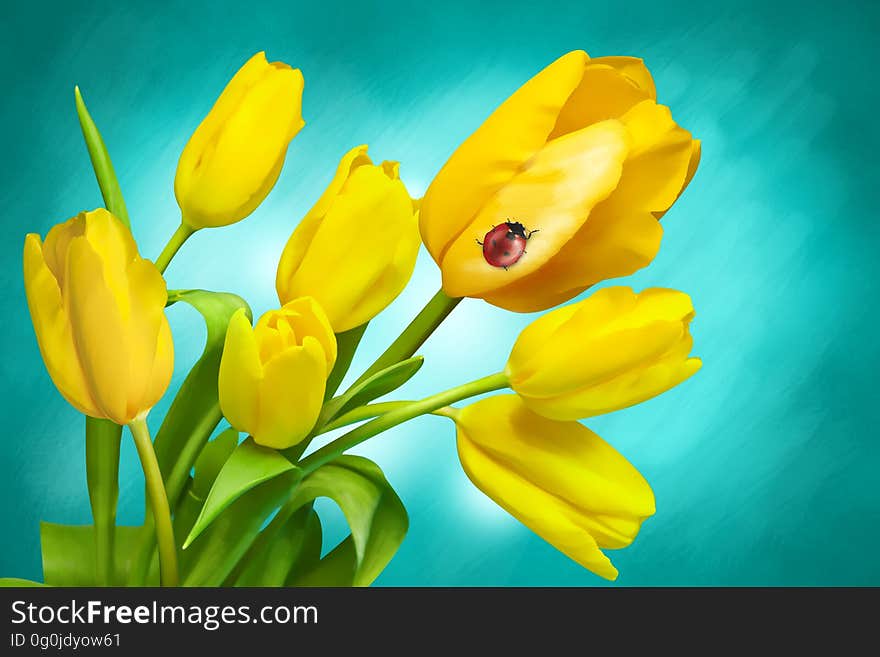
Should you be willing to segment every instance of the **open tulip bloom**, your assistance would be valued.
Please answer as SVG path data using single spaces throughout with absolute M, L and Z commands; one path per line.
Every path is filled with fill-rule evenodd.
M 88 527 L 42 523 L 41 532 L 45 585 L 361 586 L 370 585 L 394 557 L 410 523 L 404 504 L 375 462 L 346 452 L 370 438 L 427 413 L 454 421 L 461 465 L 473 484 L 523 524 L 586 569 L 609 580 L 619 575 L 605 551 L 628 547 L 656 508 L 652 489 L 632 463 L 579 421 L 641 403 L 687 380 L 702 364 L 691 355 L 694 309 L 688 294 L 663 288 L 606 287 L 568 304 L 588 288 L 648 266 L 660 247 L 662 218 L 695 176 L 701 144 L 671 118 L 642 60 L 629 57 L 592 58 L 576 50 L 551 63 L 500 105 L 450 157 L 421 199 L 410 198 L 396 161 L 373 162 L 362 145 L 343 155 L 335 176 L 293 231 L 278 263 L 276 285 L 279 305 L 255 320 L 247 301 L 231 293 L 167 288 L 163 273 L 185 242 L 199 231 L 242 221 L 260 205 L 277 181 L 291 141 L 303 126 L 301 71 L 257 53 L 236 73 L 182 151 L 173 188 L 181 211 L 180 224 L 154 262 L 140 255 L 107 150 L 77 88 L 76 109 L 106 207 L 83 212 L 24 243 L 24 284 L 37 342 L 50 378 L 64 398 L 86 418 L 86 471 L 94 524 Z M 464 297 L 479 298 L 508 312 L 543 311 L 513 343 L 505 369 L 416 400 L 383 400 L 420 371 L 424 360 L 415 353 Z M 442 288 L 349 388 L 339 391 L 367 325 L 401 293 L 412 275 L 422 242 L 442 271 Z M 207 330 L 206 346 L 177 391 L 153 438 L 146 416 L 168 390 L 175 352 L 165 307 L 186 302 L 202 314 Z M 147 504 L 143 526 L 116 526 L 120 442 L 126 425 L 135 443 L 146 483 Z M 350 535 L 323 555 L 321 519 L 313 506 L 319 496 L 337 502 L 350 526 Z

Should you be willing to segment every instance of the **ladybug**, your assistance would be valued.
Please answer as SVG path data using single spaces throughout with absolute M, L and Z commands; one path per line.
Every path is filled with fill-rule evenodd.
M 486 234 L 483 241 L 477 240 L 477 244 L 482 246 L 483 255 L 487 263 L 495 267 L 502 267 L 506 270 L 512 265 L 519 261 L 525 251 L 526 243 L 537 230 L 527 231 L 521 223 L 508 221 L 491 228 Z

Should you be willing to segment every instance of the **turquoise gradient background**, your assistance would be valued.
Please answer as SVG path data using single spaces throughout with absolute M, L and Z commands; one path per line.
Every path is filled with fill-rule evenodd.
M 0 29 L 1 134 L 0 189 L 4 338 L 0 343 L 0 401 L 4 430 L 0 445 L 0 575 L 40 579 L 38 520 L 88 523 L 81 417 L 58 396 L 42 365 L 26 310 L 20 271 L 22 237 L 101 203 L 73 112 L 73 84 L 79 83 L 113 156 L 143 254 L 154 258 L 179 220 L 171 186 L 178 156 L 188 137 L 235 69 L 258 49 L 304 70 L 306 127 L 292 146 L 274 194 L 249 218 L 238 225 L 197 235 L 168 269 L 169 286 L 229 290 L 247 297 L 258 314 L 274 306 L 274 268 L 286 237 L 326 184 L 343 152 L 363 142 L 377 159 L 397 159 L 412 194 L 419 196 L 453 149 L 519 84 L 562 53 L 580 47 L 595 55 L 632 54 L 645 57 L 656 78 L 660 99 L 704 143 L 702 164 L 692 187 L 663 221 L 667 233 L 656 263 L 624 283 L 675 287 L 691 293 L 698 313 L 692 329 L 705 368 L 692 380 L 656 400 L 587 423 L 637 465 L 654 487 L 658 510 L 630 549 L 612 554 L 623 585 L 879 585 L 880 515 L 877 370 L 878 268 L 876 84 L 872 80 L 880 13 L 877 3 L 777 2 L 553 2 L 215 2 L 190 1 L 29 3 L 6 9 Z M 470 485 L 456 460 L 452 425 L 432 416 L 396 429 L 357 450 L 379 462 L 410 510 L 411 530 L 399 553 L 378 583 L 386 585 L 604 585 L 508 516 Z M 497 370 L 519 330 L 531 319 L 467 299 L 422 350 L 428 364 L 401 394 L 416 397 Z M 423 251 L 410 287 L 369 329 L 354 369 L 359 371 L 387 344 L 439 286 L 438 271 Z M 180 382 L 204 340 L 198 317 L 189 308 L 169 310 L 179 356 L 173 385 Z M 120 523 L 140 523 L 143 494 L 136 454 L 126 438 L 121 463 Z M 332 537 L 342 535 L 341 515 L 330 504 L 322 506 Z M 156 427 L 167 400 L 150 417 Z

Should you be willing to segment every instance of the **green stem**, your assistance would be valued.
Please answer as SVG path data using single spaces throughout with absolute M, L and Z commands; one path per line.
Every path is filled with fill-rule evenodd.
M 99 586 L 113 586 L 115 579 L 115 528 L 118 494 L 118 478 L 121 435 L 121 427 L 108 420 L 94 418 L 86 416 L 86 473 L 95 534 L 96 582 Z
M 159 269 L 160 273 L 164 273 L 172 259 L 188 238 L 194 234 L 197 230 L 182 221 L 156 260 L 154 265 Z
M 349 449 L 382 432 L 418 416 L 431 413 L 450 404 L 473 396 L 508 387 L 508 379 L 504 373 L 499 372 L 433 395 L 390 411 L 351 431 L 324 446 L 300 461 L 304 476 L 331 461 Z
M 459 303 L 462 299 L 449 297 L 440 289 L 392 344 L 386 350 L 361 376 L 354 385 L 361 383 L 374 374 L 414 355 L 416 351 Z
M 411 401 L 393 401 L 389 402 L 382 402 L 358 407 L 318 428 L 313 435 L 320 435 L 336 429 L 345 426 L 364 420 L 380 416 L 392 411 L 408 406 L 414 402 Z
M 160 569 L 160 581 L 162 586 L 177 586 L 179 581 L 176 550 L 169 506 L 161 473 L 145 419 L 137 418 L 128 425 L 134 439 L 145 477 L 147 494 L 155 525 L 158 545 Z

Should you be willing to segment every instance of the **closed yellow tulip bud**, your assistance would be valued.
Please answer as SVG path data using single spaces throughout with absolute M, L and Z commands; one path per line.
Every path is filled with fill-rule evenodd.
M 175 193 L 185 223 L 194 229 L 229 225 L 246 217 L 256 209 L 273 187 L 281 171 L 289 143 L 304 125 L 301 112 L 301 105 L 304 82 L 301 71 L 281 62 L 268 63 L 264 52 L 259 52 L 245 63 L 228 84 L 210 111 L 189 140 L 180 158 L 175 179 Z
M 289 302 L 280 309 L 266 312 L 252 328 L 243 308 L 234 314 L 228 326 L 219 372 L 219 401 L 223 414 L 235 429 L 251 434 L 257 443 L 267 447 L 283 449 L 301 442 L 312 429 L 317 419 L 323 402 L 326 380 L 336 360 L 336 340 L 326 315 L 314 299 L 303 297 Z
M 384 309 L 404 289 L 414 269 L 420 243 L 414 204 L 398 174 L 398 163 L 389 161 L 375 166 L 368 156 L 366 146 L 358 146 L 343 157 L 333 180 L 318 201 L 296 228 L 285 247 L 277 270 L 276 287 L 280 303 L 307 294 L 315 298 L 326 312 L 335 331 L 339 333 L 364 324 Z
M 540 317 L 525 328 L 514 345 L 505 370 L 512 388 L 532 410 L 546 417 L 561 420 L 572 420 L 589 417 L 628 407 L 654 397 L 682 382 L 701 368 L 701 359 L 688 357 L 692 346 L 689 324 L 695 313 L 689 295 L 671 289 L 651 288 L 637 294 L 627 287 L 610 287 L 598 291 L 585 300 L 552 311 Z
M 525 525 L 559 550 L 589 570 L 607 579 L 616 579 L 618 572 L 601 549 L 619 549 L 631 544 L 645 519 L 655 513 L 654 496 L 648 483 L 628 461 L 597 435 L 579 423 L 554 421 L 533 413 L 514 395 L 502 395 L 484 399 L 461 410 L 455 417 L 458 429 L 458 452 L 463 468 L 474 485 Z
M 456 150 L 433 181 L 422 200 L 420 215 L 421 236 L 442 273 L 443 289 L 449 297 L 478 297 L 503 308 L 523 312 L 546 309 L 568 300 L 599 281 L 630 274 L 650 263 L 659 248 L 662 230 L 657 220 L 674 202 L 695 172 L 700 153 L 699 142 L 675 123 L 667 107 L 657 104 L 652 76 L 639 59 L 624 57 L 589 58 L 583 51 L 574 51 L 558 59 L 515 92 Z M 479 244 L 491 228 L 507 222 L 522 224 L 526 253 L 509 252 L 504 266 L 492 266 Z
M 167 295 L 165 282 L 153 263 L 140 257 L 130 231 L 109 211 L 98 209 L 91 212 L 84 212 L 52 228 L 43 243 L 37 234 L 27 234 L 24 249 L 24 277 L 27 300 L 41 354 L 54 384 L 69 403 L 86 415 L 125 424 L 146 413 L 161 397 L 169 384 L 173 368 L 173 344 L 169 325 L 164 312 Z

